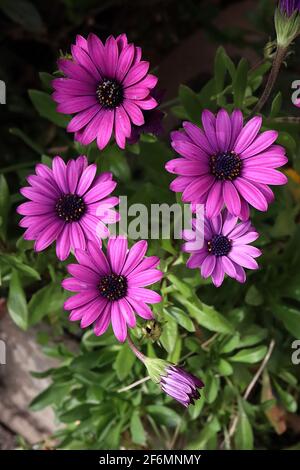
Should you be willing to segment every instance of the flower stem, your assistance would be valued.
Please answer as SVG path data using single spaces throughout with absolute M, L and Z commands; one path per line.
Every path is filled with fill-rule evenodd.
M 147 376 L 129 385 L 118 390 L 118 393 L 121 393 L 129 390 L 133 388 L 137 387 L 137 386 L 142 384 L 149 380 L 150 380 L 150 376 Z
M 267 101 L 276 82 L 280 69 L 285 57 L 287 52 L 287 48 L 282 46 L 278 46 L 276 52 L 273 62 L 271 70 L 264 90 L 258 102 L 254 108 L 252 114 L 259 113 L 264 106 Z
M 145 363 L 145 358 L 144 354 L 140 352 L 132 341 L 129 334 L 127 336 L 127 342 L 129 346 L 132 351 L 141 362 Z

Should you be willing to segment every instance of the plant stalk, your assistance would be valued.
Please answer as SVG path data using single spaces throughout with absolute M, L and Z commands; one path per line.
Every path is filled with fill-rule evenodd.
M 269 97 L 278 77 L 280 70 L 282 64 L 285 58 L 287 51 L 287 47 L 278 46 L 276 52 L 273 62 L 271 70 L 264 90 L 259 100 L 253 110 L 252 114 L 256 114 L 260 112 L 266 103 Z

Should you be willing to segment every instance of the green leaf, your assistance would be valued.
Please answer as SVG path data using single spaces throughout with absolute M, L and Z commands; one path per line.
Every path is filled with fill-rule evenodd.
M 208 441 L 212 438 L 220 431 L 221 427 L 219 422 L 217 418 L 213 417 L 203 428 L 195 439 L 187 445 L 185 449 L 188 450 L 205 450 L 207 445 Z
M 220 381 L 219 377 L 215 377 L 217 376 L 210 372 L 206 376 L 204 392 L 206 399 L 209 404 L 213 403 L 217 397 L 219 391 L 220 385 Z
M 197 419 L 201 413 L 202 410 L 205 402 L 205 399 L 204 394 L 201 394 L 201 395 L 200 399 L 196 400 L 194 404 L 195 405 L 190 405 L 188 409 L 190 417 L 193 420 Z
M 208 330 L 223 333 L 233 333 L 234 329 L 233 325 L 222 315 L 218 312 L 212 307 L 200 302 L 197 298 L 193 302 L 193 303 L 186 299 L 181 296 L 178 296 L 173 294 L 176 299 L 182 304 L 186 307 L 192 317 L 202 326 L 208 329 Z
M 229 376 L 233 373 L 233 369 L 230 363 L 224 359 L 222 357 L 217 364 L 217 369 L 219 373 L 223 376 Z
M 269 117 L 272 118 L 276 118 L 280 112 L 282 104 L 282 93 L 280 92 L 278 92 L 272 102 L 271 109 Z
M 7 224 L 8 220 L 8 216 L 10 208 L 10 197 L 9 190 L 5 177 L 1 173 L 0 178 L 0 237 L 4 240 L 6 240 Z
M 196 123 L 200 123 L 201 119 L 201 115 L 202 107 L 201 101 L 199 97 L 195 92 L 185 85 L 180 85 L 179 90 L 179 96 L 180 102 L 184 108 L 188 116 L 192 121 Z
M 284 325 L 286 329 L 292 336 L 296 338 L 300 338 L 300 311 L 294 308 L 283 305 L 276 305 L 273 309 L 273 313 L 277 319 L 279 319 Z
M 243 348 L 255 345 L 263 340 L 267 337 L 268 333 L 267 329 L 262 328 L 256 325 L 252 325 L 246 330 L 245 330 L 239 342 L 239 348 Z
M 13 21 L 21 25 L 27 30 L 35 33 L 39 33 L 43 32 L 45 28 L 41 17 L 38 11 L 34 5 L 30 2 L 26 0 L 1 0 L 0 5 L 0 9 Z
M 52 283 L 35 292 L 30 300 L 28 305 L 29 315 L 29 324 L 33 325 L 39 322 L 43 318 L 51 313 L 63 308 L 63 303 L 66 297 L 66 291 L 62 290 L 60 286 L 54 283 Z
M 238 333 L 234 335 L 227 339 L 227 338 L 222 341 L 219 351 L 221 352 L 219 353 L 225 354 L 231 352 L 239 346 L 240 337 Z
M 127 344 L 126 342 L 123 346 L 122 344 L 120 351 L 118 352 L 114 366 L 114 368 L 120 381 L 124 380 L 129 374 L 135 362 L 135 356 Z
M 52 82 L 54 78 L 50 73 L 44 72 L 39 72 L 39 76 L 42 83 L 45 89 L 45 91 L 50 92 L 52 91 Z
M 162 405 L 147 405 L 146 410 L 155 420 L 158 424 L 165 425 L 170 427 L 174 427 L 181 423 L 181 417 L 172 409 Z
M 81 421 L 86 419 L 90 417 L 90 412 L 91 406 L 88 404 L 80 404 L 61 414 L 59 416 L 60 421 L 64 423 L 72 423 L 78 420 Z
M 56 110 L 56 104 L 53 100 L 49 94 L 42 91 L 32 89 L 28 91 L 31 100 L 34 106 L 40 115 L 45 118 L 57 125 L 61 127 L 66 128 L 67 125 L 70 119 L 70 116 L 58 113 Z
M 93 369 L 95 367 L 101 362 L 103 357 L 99 352 L 100 351 L 93 351 L 91 352 L 84 352 L 84 354 L 82 354 L 74 358 L 70 364 L 70 369 L 74 371 L 89 370 Z
M 267 347 L 262 345 L 255 348 L 251 348 L 242 350 L 235 354 L 234 356 L 230 357 L 230 361 L 246 363 L 250 363 L 250 364 L 259 362 L 260 361 L 265 357 L 267 351 Z
M 110 145 L 105 148 L 98 156 L 96 162 L 100 167 L 102 172 L 110 171 L 118 179 L 125 182 L 130 179 L 130 168 L 124 152 L 114 145 Z
M 239 403 L 239 415 L 238 422 L 235 434 L 235 448 L 238 450 L 253 450 L 253 434 L 252 427 L 248 418 L 247 414 L 246 414 L 241 401 Z
M 13 269 L 17 270 L 20 273 L 29 277 L 32 277 L 33 279 L 40 280 L 40 274 L 33 268 L 22 262 L 17 256 L 5 254 L 1 254 L 1 261 L 8 265 Z
M 181 337 L 177 335 L 175 345 L 171 353 L 169 354 L 167 359 L 172 363 L 173 363 L 177 364 L 180 360 L 182 349 L 182 341 Z
M 224 49 L 221 45 L 217 50 L 215 57 L 214 66 L 215 91 L 217 95 L 218 94 L 222 92 L 224 87 L 227 68 L 224 57 L 226 53 Z
M 245 298 L 245 302 L 249 305 L 254 306 L 258 306 L 262 305 L 263 301 L 263 297 L 259 290 L 257 289 L 255 285 L 252 285 L 247 291 Z
M 7 305 L 8 311 L 12 319 L 21 329 L 26 330 L 28 326 L 28 312 L 26 298 L 24 290 L 17 271 L 13 269 L 10 281 L 9 289 L 9 293 Z
M 141 420 L 140 415 L 138 410 L 134 410 L 134 411 L 131 417 L 130 424 L 130 430 L 132 438 L 132 441 L 136 444 L 141 445 L 145 445 L 146 443 L 146 436 L 144 428 Z
M 177 323 L 185 329 L 190 332 L 194 332 L 195 328 L 193 322 L 190 318 L 183 310 L 179 308 L 174 306 L 170 306 L 168 309 L 164 309 L 164 313 L 170 317 L 171 317 L 176 320 Z
M 173 351 L 176 343 L 178 332 L 178 326 L 176 321 L 169 316 L 166 322 L 163 326 L 163 330 L 161 335 L 160 337 L 160 341 L 163 346 L 170 355 Z
M 239 63 L 237 69 L 235 77 L 233 81 L 233 91 L 234 103 L 235 107 L 240 108 L 242 109 L 245 96 L 247 84 L 248 65 L 247 61 L 243 58 L 242 58 Z
M 56 404 L 60 404 L 69 394 L 70 390 L 70 384 L 51 384 L 47 389 L 42 392 L 36 397 L 34 398 L 29 407 L 33 411 L 38 411 L 50 405 Z
M 167 276 L 169 280 L 176 288 L 185 298 L 190 298 L 193 296 L 193 292 L 189 285 L 176 277 L 174 274 L 171 273 L 167 275 Z
M 277 393 L 280 399 L 286 410 L 292 413 L 296 413 L 298 407 L 297 402 L 297 400 L 289 393 L 281 387 L 277 381 L 273 379 L 273 382 L 275 386 L 276 390 Z

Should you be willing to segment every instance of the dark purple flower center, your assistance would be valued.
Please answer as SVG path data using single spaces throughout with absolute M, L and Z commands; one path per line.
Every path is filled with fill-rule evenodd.
M 111 109 L 118 107 L 122 103 L 123 99 L 123 87 L 117 80 L 104 78 L 102 82 L 98 86 L 96 91 L 97 97 L 99 102 L 104 108 Z
M 226 256 L 229 252 L 231 249 L 231 242 L 226 236 L 222 235 L 214 235 L 212 239 L 211 240 L 207 242 L 208 247 L 208 251 L 212 254 L 219 257 L 220 256 Z
M 219 153 L 215 155 L 211 156 L 210 162 L 210 166 L 211 172 L 218 180 L 233 180 L 239 176 L 241 171 L 242 166 L 242 162 L 239 156 L 235 152 L 231 151 L 227 151 L 225 152 Z
M 127 280 L 124 276 L 115 274 L 114 273 L 102 277 L 98 286 L 101 296 L 111 301 L 115 301 L 125 297 L 127 293 Z
M 66 194 L 61 197 L 57 202 L 55 207 L 57 215 L 61 218 L 68 222 L 72 222 L 80 220 L 85 211 L 86 207 L 82 197 L 75 194 Z

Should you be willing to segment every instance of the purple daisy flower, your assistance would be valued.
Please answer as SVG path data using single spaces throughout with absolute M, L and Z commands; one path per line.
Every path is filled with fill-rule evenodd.
M 125 148 L 126 140 L 131 134 L 131 125 L 141 126 L 145 123 L 144 110 L 149 110 L 157 107 L 157 101 L 152 97 L 150 92 L 157 85 L 157 79 L 154 75 L 148 74 L 149 62 L 141 60 L 141 48 L 128 43 L 126 35 L 122 34 L 116 38 L 110 36 L 104 44 L 96 35 L 90 34 L 86 40 L 81 36 L 77 36 L 75 45 L 71 46 L 72 60 L 62 59 L 58 61 L 59 70 L 67 77 L 53 80 L 54 93 L 52 98 L 58 103 L 57 112 L 75 115 L 68 125 L 67 131 L 75 133 L 75 139 L 86 146 L 96 139 L 99 149 L 103 149 L 108 143 L 113 132 L 117 143 L 120 148 Z
M 294 12 L 300 12 L 300 0 L 280 0 L 279 3 L 279 7 L 282 13 L 286 14 L 288 17 L 292 16 Z
M 81 327 L 85 328 L 94 323 L 94 333 L 98 336 L 103 334 L 111 323 L 116 338 L 121 342 L 125 341 L 127 334 L 127 325 L 131 328 L 135 328 L 136 322 L 135 312 L 144 319 L 154 318 L 152 312 L 148 304 L 161 302 L 161 296 L 155 292 L 144 287 L 161 280 L 163 273 L 156 268 L 159 263 L 159 258 L 155 256 L 145 257 L 147 246 L 147 241 L 139 241 L 128 250 L 127 238 L 119 236 L 108 240 L 107 255 L 102 251 L 101 247 L 93 242 L 88 242 L 87 252 L 77 248 L 74 253 L 79 264 L 72 264 L 68 265 L 68 272 L 74 277 L 63 280 L 62 285 L 65 289 L 79 293 L 65 301 L 64 308 L 72 311 L 69 317 L 71 321 L 81 320 Z
M 192 404 L 193 405 L 195 400 L 197 400 L 200 398 L 200 394 L 197 388 L 203 388 L 204 386 L 203 382 L 195 376 L 187 372 L 183 369 L 177 366 L 173 365 L 168 365 L 165 370 L 166 375 L 162 374 L 161 376 L 160 383 L 161 389 L 167 394 L 179 402 L 184 406 L 187 407 Z
M 189 122 L 183 122 L 183 131 L 176 131 L 171 134 L 172 146 L 181 156 L 168 162 L 166 166 L 167 171 L 179 175 L 170 185 L 170 189 L 176 192 L 183 192 L 182 201 L 197 204 L 205 204 L 207 217 L 211 218 L 217 216 L 225 205 L 230 213 L 244 220 L 249 219 L 249 205 L 261 211 L 266 211 L 269 203 L 273 201 L 274 195 L 268 185 L 281 185 L 287 183 L 287 177 L 275 169 L 283 165 L 287 162 L 284 148 L 278 145 L 274 145 L 278 135 L 276 131 L 269 130 L 259 134 L 262 123 L 262 118 L 257 116 L 249 120 L 244 127 L 243 122 L 243 116 L 241 110 L 234 110 L 230 117 L 226 110 L 221 109 L 216 116 L 208 110 L 203 111 L 202 116 L 203 130 Z
M 116 182 L 112 180 L 112 173 L 103 173 L 96 177 L 97 166 L 93 164 L 89 165 L 86 156 L 81 156 L 74 160 L 69 160 L 66 165 L 61 157 L 57 156 L 53 160 L 51 169 L 43 164 L 37 164 L 35 170 L 37 174 L 31 175 L 26 179 L 31 186 L 20 189 L 21 194 L 30 200 L 18 206 L 17 212 L 24 216 L 21 220 L 19 225 L 26 228 L 23 239 L 36 241 L 34 247 L 36 251 L 41 251 L 48 247 L 56 239 L 56 255 L 61 260 L 65 260 L 69 255 L 71 250 L 78 248 L 85 250 L 88 239 L 92 240 L 99 236 L 105 238 L 109 236 L 109 231 L 105 223 L 116 223 L 119 219 L 119 214 L 111 208 L 116 206 L 120 200 L 116 197 L 108 197 L 116 187 Z
M 253 269 L 257 269 L 258 265 L 255 259 L 261 255 L 261 251 L 257 248 L 248 244 L 258 239 L 259 235 L 252 226 L 250 221 L 238 223 L 238 218 L 224 210 L 221 214 L 211 219 L 205 218 L 204 223 L 204 234 L 197 229 L 196 218 L 192 222 L 192 230 L 184 230 L 183 237 L 186 241 L 181 250 L 192 254 L 187 263 L 187 268 L 199 268 L 203 278 L 207 278 L 211 276 L 215 286 L 218 287 L 223 283 L 225 273 L 239 282 L 244 283 L 246 279 L 244 268 Z

